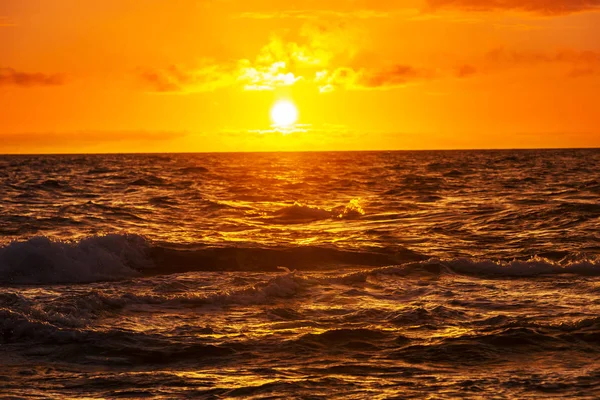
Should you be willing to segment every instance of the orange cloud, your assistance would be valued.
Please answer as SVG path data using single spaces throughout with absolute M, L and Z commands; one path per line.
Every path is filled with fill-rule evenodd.
M 13 27 L 17 26 L 16 23 L 9 18 L 4 16 L 0 16 L 0 27 Z
M 134 143 L 138 145 L 169 141 L 187 136 L 188 132 L 164 131 L 81 131 L 79 132 L 45 132 L 3 133 L 0 145 L 0 152 L 11 153 L 19 152 L 22 149 L 34 147 L 40 151 L 51 149 L 65 147 L 74 148 L 83 148 L 91 146 L 99 146 L 118 143 Z
M 235 66 L 224 64 L 220 64 L 205 60 L 196 68 L 190 68 L 176 65 L 172 65 L 164 69 L 138 69 L 138 77 L 153 91 L 160 92 L 197 92 L 212 91 L 219 88 L 230 86 L 235 83 L 236 80 L 234 76 Z
M 455 72 L 455 76 L 459 78 L 465 78 L 470 77 L 478 73 L 478 72 L 477 68 L 471 65 L 466 64 L 460 66 L 456 68 Z
M 551 53 L 546 52 L 518 51 L 510 51 L 500 47 L 489 52 L 486 57 L 490 60 L 496 63 L 527 64 L 550 63 L 561 62 L 573 64 L 600 64 L 600 53 L 592 51 L 564 50 Z
M 326 70 L 317 72 L 315 81 L 319 86 L 321 92 L 330 92 L 338 88 L 343 88 L 348 90 L 389 89 L 403 86 L 416 81 L 433 79 L 435 75 L 432 71 L 411 66 L 400 64 L 385 68 L 361 68 L 355 69 L 348 67 L 343 67 L 330 71 Z
M 253 60 L 245 59 L 221 61 L 213 60 L 203 60 L 198 66 L 172 66 L 162 69 L 139 69 L 136 74 L 151 90 L 159 92 L 177 92 L 181 93 L 211 91 L 222 87 L 239 86 L 247 90 L 273 90 L 279 87 L 290 86 L 300 81 L 309 81 L 316 70 L 326 67 L 336 58 L 348 58 L 352 56 L 352 46 L 347 46 L 345 32 L 338 28 L 307 25 L 300 30 L 299 35 L 301 41 L 288 41 L 276 36 L 271 37 L 268 43 L 260 49 Z
M 514 51 L 510 51 L 502 48 L 493 50 L 486 55 L 486 60 L 496 67 L 509 67 L 515 65 L 563 64 L 566 64 L 574 69 L 568 75 L 574 77 L 593 74 L 600 71 L 600 52 L 571 50 L 564 50 L 552 52 Z
M 470 11 L 487 11 L 510 10 L 522 11 L 536 13 L 544 15 L 557 15 L 588 11 L 596 11 L 600 9 L 600 0 L 428 0 L 428 4 L 434 9 L 447 8 L 452 8 Z
M 51 86 L 64 85 L 64 76 L 59 74 L 29 73 L 17 71 L 11 68 L 0 68 L 0 86 L 7 86 L 11 85 L 21 87 Z
M 369 9 L 359 9 L 361 10 L 347 11 L 323 10 L 285 10 L 254 12 L 243 12 L 236 16 L 237 18 L 246 19 L 308 19 L 331 18 L 356 19 L 388 18 L 394 14 L 387 11 L 381 11 Z
M 360 36 L 340 25 L 327 26 L 307 24 L 298 32 L 299 40 L 286 42 L 283 37 L 272 36 L 268 43 L 259 50 L 254 60 L 244 59 L 222 62 L 205 60 L 200 66 L 194 67 L 173 66 L 163 69 L 144 69 L 138 71 L 139 76 L 151 90 L 159 92 L 174 92 L 179 93 L 209 91 L 230 86 L 239 86 L 246 90 L 273 90 L 279 87 L 290 86 L 300 83 L 315 85 L 320 92 L 328 92 L 338 89 L 355 90 L 378 89 L 399 87 L 412 82 L 432 79 L 436 75 L 433 71 L 405 64 L 377 67 L 371 66 L 367 67 L 355 60 L 361 44 Z

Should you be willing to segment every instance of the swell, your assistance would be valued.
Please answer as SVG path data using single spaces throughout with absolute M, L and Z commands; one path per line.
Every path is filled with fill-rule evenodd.
M 0 248 L 0 284 L 34 284 L 85 283 L 129 279 L 142 276 L 201 271 L 252 271 L 273 272 L 281 268 L 304 270 L 314 270 L 352 268 L 367 268 L 371 269 L 337 277 L 338 280 L 360 280 L 369 275 L 387 275 L 429 277 L 444 274 L 458 274 L 479 277 L 528 278 L 547 275 L 571 274 L 578 276 L 600 276 L 600 256 L 568 255 L 558 261 L 536 256 L 527 260 L 514 260 L 510 261 L 466 258 L 430 259 L 426 256 L 401 247 L 348 249 L 320 246 L 260 247 L 250 244 L 225 247 L 211 247 L 200 244 L 189 247 L 167 243 L 157 244 L 137 235 L 124 234 L 118 235 L 94 236 L 77 241 L 67 241 L 53 240 L 47 237 L 35 237 L 25 241 L 13 242 Z
M 357 199 L 353 199 L 345 206 L 340 206 L 329 209 L 313 206 L 311 206 L 296 202 L 293 205 L 284 207 L 271 213 L 268 219 L 269 223 L 284 224 L 297 224 L 330 219 L 358 219 L 365 215 L 365 212 Z
M 162 364 L 190 360 L 199 361 L 227 356 L 235 352 L 234 346 L 215 345 L 198 341 L 177 340 L 157 334 L 138 332 L 117 328 L 101 330 L 65 327 L 5 308 L 0 308 L 0 344 L 26 346 L 25 355 L 49 357 L 59 360 L 79 363 L 130 364 Z
M 140 236 L 134 235 L 108 235 L 104 236 L 95 236 L 75 242 L 53 240 L 47 237 L 35 237 L 25 241 L 13 242 L 0 249 L 0 283 L 33 284 L 62 283 L 82 283 L 125 279 L 139 275 L 141 271 L 153 266 L 153 261 L 147 256 L 148 242 Z
M 123 234 L 94 236 L 77 241 L 64 241 L 43 237 L 36 237 L 23 241 L 16 241 L 0 248 L 0 284 L 35 284 L 84 283 L 121 280 L 147 275 L 167 274 L 196 271 L 277 271 L 279 267 L 308 270 L 348 266 L 375 267 L 425 259 L 426 257 L 406 249 L 397 248 L 392 251 L 373 248 L 366 248 L 360 251 L 316 246 L 272 247 L 268 248 L 249 245 L 232 247 L 210 247 L 199 244 L 187 249 L 175 244 L 156 244 L 139 235 Z

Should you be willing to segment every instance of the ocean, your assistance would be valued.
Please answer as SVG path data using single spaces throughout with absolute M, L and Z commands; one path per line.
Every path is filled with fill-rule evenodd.
M 557 150 L 103 155 L 46 155 L 0 156 L 0 396 L 15 398 L 283 398 L 287 399 L 488 398 L 600 398 L 600 150 Z

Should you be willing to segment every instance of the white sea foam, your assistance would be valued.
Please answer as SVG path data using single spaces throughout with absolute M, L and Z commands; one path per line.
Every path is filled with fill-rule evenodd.
M 61 283 L 82 283 L 106 280 L 118 280 L 139 275 L 139 271 L 152 266 L 152 262 L 148 255 L 149 245 L 143 237 L 135 235 L 109 235 L 92 237 L 76 242 L 69 242 L 54 240 L 44 237 L 37 237 L 21 242 L 13 242 L 0 249 L 0 283 L 28 284 Z
M 538 256 L 525 260 L 499 261 L 499 260 L 460 258 L 441 259 L 433 258 L 426 261 L 407 263 L 402 265 L 377 268 L 369 271 L 369 275 L 396 275 L 407 276 L 415 274 L 430 274 L 453 273 L 477 276 L 520 277 L 525 278 L 546 275 L 569 274 L 587 276 L 600 276 L 600 257 L 582 255 L 574 258 L 555 261 Z
M 341 206 L 329 209 L 303 204 L 296 202 L 292 205 L 281 208 L 273 213 L 272 222 L 285 223 L 297 223 L 329 219 L 354 219 L 365 215 L 365 212 L 362 208 L 358 199 L 353 199 L 345 206 Z

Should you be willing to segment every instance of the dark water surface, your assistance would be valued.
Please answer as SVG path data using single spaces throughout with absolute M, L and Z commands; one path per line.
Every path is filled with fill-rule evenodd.
M 499 151 L 45 156 L 0 156 L 0 395 L 29 397 L 94 398 L 426 398 L 599 398 L 600 389 L 600 150 L 546 150 L 542 151 Z

